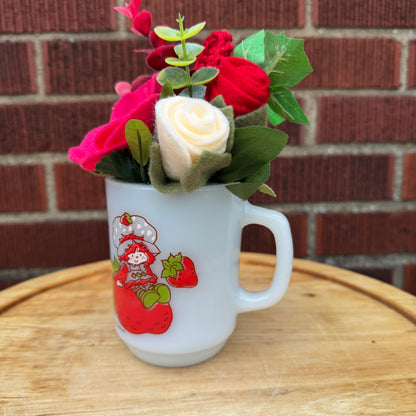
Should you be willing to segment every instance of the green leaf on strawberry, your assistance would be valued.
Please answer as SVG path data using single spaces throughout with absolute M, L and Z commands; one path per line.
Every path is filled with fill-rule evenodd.
M 175 287 L 193 287 L 197 285 L 198 280 L 193 262 L 188 257 L 182 256 L 182 253 L 178 253 L 177 255 L 170 254 L 167 260 L 161 260 L 164 267 L 162 274 L 162 278 L 166 278 L 171 285 Z

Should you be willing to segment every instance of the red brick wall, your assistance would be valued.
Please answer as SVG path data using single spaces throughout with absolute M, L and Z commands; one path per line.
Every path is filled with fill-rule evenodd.
M 363 272 L 396 285 L 416 294 L 416 22 L 416 2 L 411 0 L 282 0 L 175 1 L 143 0 L 142 6 L 154 13 L 156 24 L 172 24 L 177 12 L 183 13 L 190 25 L 206 19 L 208 29 L 231 28 L 236 42 L 261 26 L 306 39 L 305 47 L 315 70 L 295 91 L 311 121 L 311 126 L 284 125 L 284 129 L 290 133 L 290 144 L 273 164 L 271 184 L 277 191 L 278 200 L 261 195 L 254 197 L 252 202 L 283 211 L 289 217 L 294 238 L 296 256 L 329 263 Z M 106 258 L 108 250 L 103 180 L 82 171 L 67 160 L 66 150 L 79 142 L 88 130 L 107 121 L 115 97 L 112 88 L 117 80 L 131 80 L 146 69 L 141 55 L 132 53 L 145 45 L 129 32 L 124 19 L 112 10 L 112 6 L 124 4 L 124 0 L 44 0 L 28 6 L 24 0 L 1 0 L 0 5 L 0 236 L 0 288 L 61 266 L 66 267 Z M 243 249 L 274 252 L 272 234 L 260 227 L 250 226 L 244 233 Z

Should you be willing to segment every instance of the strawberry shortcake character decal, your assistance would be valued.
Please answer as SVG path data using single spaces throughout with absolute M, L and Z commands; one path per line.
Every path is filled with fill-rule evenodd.
M 141 216 L 126 213 L 114 219 L 112 229 L 112 238 L 117 251 L 117 256 L 113 262 L 114 295 L 115 305 L 119 322 L 125 330 L 135 334 L 146 333 L 160 334 L 167 331 L 172 321 L 172 310 L 170 305 L 171 291 L 166 283 L 161 283 L 152 268 L 160 251 L 156 244 L 157 236 L 157 230 Z M 163 270 L 161 278 L 167 283 L 174 287 L 192 287 L 197 285 L 197 276 L 192 261 L 180 253 L 175 256 L 170 254 L 167 260 L 162 260 Z

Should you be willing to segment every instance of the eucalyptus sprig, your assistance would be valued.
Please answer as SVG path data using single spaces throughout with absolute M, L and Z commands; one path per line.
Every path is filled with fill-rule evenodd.
M 219 72 L 217 68 L 209 67 L 204 67 L 196 71 L 191 76 L 191 71 L 190 66 L 195 63 L 199 54 L 204 50 L 203 46 L 197 43 L 185 42 L 200 32 L 205 26 L 206 22 L 199 23 L 185 30 L 183 25 L 184 17 L 179 14 L 177 21 L 179 26 L 179 30 L 168 27 L 158 26 L 154 29 L 157 36 L 166 41 L 173 42 L 181 42 L 173 48 L 177 56 L 166 58 L 165 62 L 171 66 L 162 70 L 157 77 L 158 82 L 163 86 L 168 83 L 173 90 L 187 88 L 189 97 L 193 97 L 193 86 L 201 86 L 211 81 L 217 76 Z

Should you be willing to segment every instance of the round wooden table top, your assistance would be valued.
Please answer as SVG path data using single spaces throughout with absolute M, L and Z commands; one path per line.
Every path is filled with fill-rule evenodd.
M 0 292 L 0 415 L 147 415 L 239 415 L 322 415 L 326 416 L 379 415 L 416 415 L 416 297 L 381 282 L 341 269 L 303 260 L 295 260 L 291 283 L 283 300 L 272 308 L 239 315 L 236 329 L 221 353 L 205 363 L 185 368 L 162 368 L 149 365 L 136 358 L 119 339 L 114 331 L 110 261 L 104 261 L 61 271 L 30 280 Z M 242 253 L 240 270 L 242 285 L 248 289 L 264 289 L 270 280 L 274 269 L 274 256 Z

